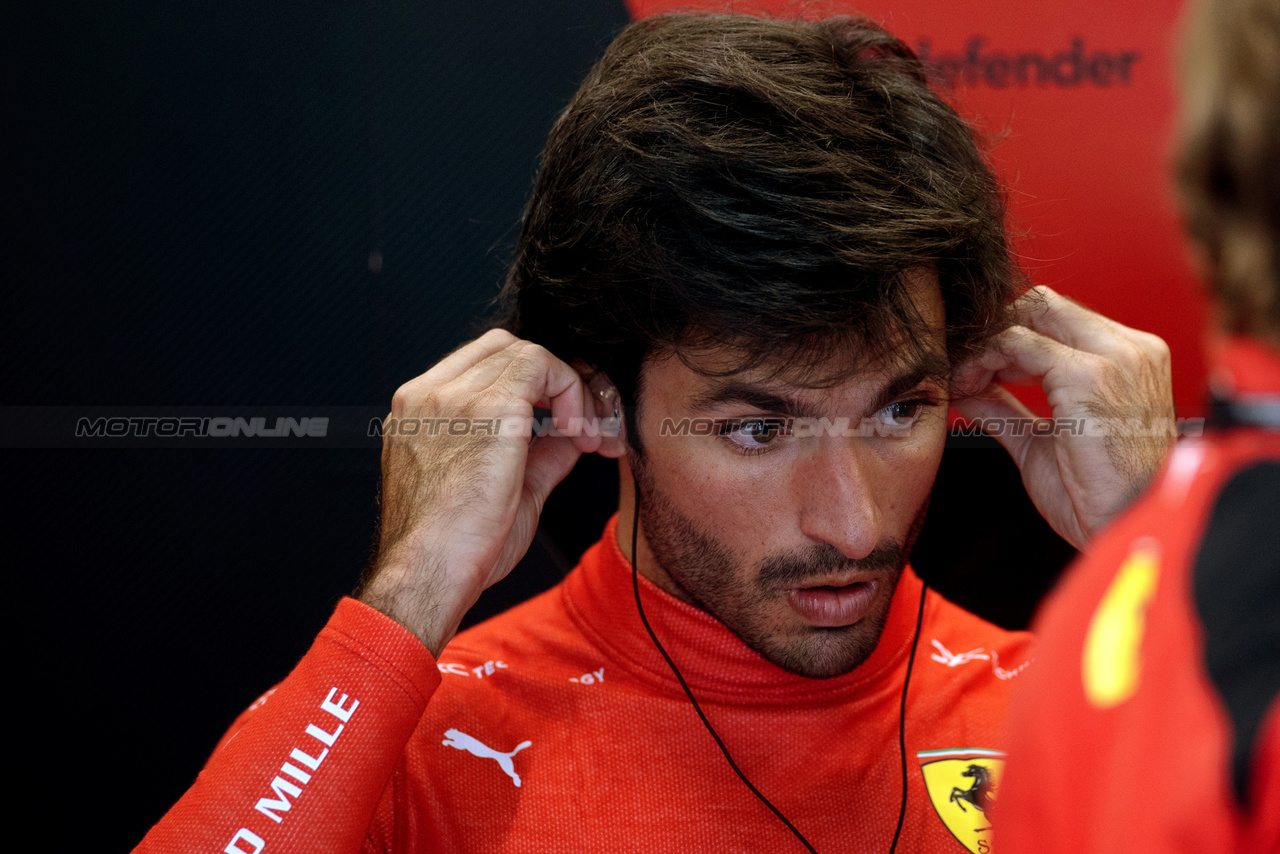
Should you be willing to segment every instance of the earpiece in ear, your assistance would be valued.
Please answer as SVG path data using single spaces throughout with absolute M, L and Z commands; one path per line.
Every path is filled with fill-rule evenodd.
M 604 372 L 596 372 L 587 385 L 596 402 L 596 410 L 600 418 L 599 427 L 601 436 L 615 437 L 619 436 L 621 431 L 621 411 L 620 396 L 616 387 Z

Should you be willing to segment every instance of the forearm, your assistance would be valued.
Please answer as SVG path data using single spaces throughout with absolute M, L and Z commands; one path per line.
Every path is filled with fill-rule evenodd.
M 433 658 L 417 639 L 384 616 L 353 600 L 344 600 L 309 652 L 277 689 L 251 708 L 223 740 L 191 788 L 149 833 L 136 850 L 148 854 L 197 850 L 279 854 L 321 850 L 338 854 L 358 851 L 387 782 L 439 679 Z

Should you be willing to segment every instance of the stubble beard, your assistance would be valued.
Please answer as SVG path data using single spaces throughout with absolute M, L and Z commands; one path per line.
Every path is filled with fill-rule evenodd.
M 879 543 L 867 557 L 851 560 L 827 543 L 804 551 L 766 556 L 745 582 L 733 551 L 678 510 L 655 485 L 644 461 L 632 456 L 631 469 L 639 487 L 641 529 L 656 561 L 688 601 L 716 618 L 763 658 L 788 672 L 811 679 L 828 679 L 849 673 L 867 660 L 876 649 L 885 626 L 894 592 L 927 509 L 927 497 L 918 511 L 904 541 Z M 851 626 L 833 628 L 797 625 L 784 600 L 785 589 L 854 569 L 881 574 L 883 580 L 868 613 Z

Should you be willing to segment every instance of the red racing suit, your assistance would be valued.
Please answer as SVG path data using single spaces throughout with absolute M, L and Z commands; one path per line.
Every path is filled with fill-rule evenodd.
M 138 852 L 326 852 L 769 851 L 803 851 L 797 839 L 735 776 L 645 631 L 635 610 L 630 567 L 616 544 L 616 518 L 560 586 L 454 638 L 436 662 L 418 640 L 380 613 L 354 600 L 344 600 L 295 671 L 235 722 L 190 790 L 142 841 Z M 989 851 L 990 824 L 985 817 L 1002 770 L 1000 728 L 1008 693 L 1028 663 L 1028 636 L 988 624 L 925 588 L 909 567 L 899 583 L 879 646 L 866 662 L 845 676 L 817 681 L 790 674 L 764 660 L 715 619 L 640 578 L 647 616 L 738 765 L 819 851 L 889 852 L 903 796 L 899 728 L 903 688 L 919 616 L 918 644 L 906 702 L 905 734 L 908 798 L 898 851 Z

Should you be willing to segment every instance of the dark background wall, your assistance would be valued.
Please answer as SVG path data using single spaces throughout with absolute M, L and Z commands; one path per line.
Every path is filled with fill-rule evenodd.
M 129 1 L 29 6 L 8 35 L 5 277 L 0 394 L 10 610 L 16 613 L 12 776 L 21 782 L 17 813 L 41 829 L 43 850 L 128 850 L 186 787 L 233 715 L 289 671 L 367 560 L 376 512 L 377 444 L 354 435 L 332 442 L 233 443 L 207 447 L 75 441 L 68 425 L 81 413 L 163 406 L 181 412 L 334 416 L 358 427 L 367 414 L 384 412 L 393 390 L 474 333 L 498 285 L 546 131 L 591 62 L 628 17 L 621 0 L 370 2 L 197 2 L 168 5 Z M 993 443 L 974 440 L 948 453 L 915 563 L 948 594 L 1005 625 L 1020 626 L 1071 552 L 1041 524 L 1020 494 L 1016 471 Z M 616 499 L 616 471 L 588 457 L 548 504 L 538 539 L 525 562 L 475 609 L 477 620 L 554 583 L 594 538 Z
M 8 228 L 0 403 L 44 407 L 308 407 L 302 414 L 362 406 L 384 413 L 393 390 L 466 338 L 496 290 L 545 134 L 594 58 L 628 17 L 620 2 L 241 2 L 127 3 L 34 4 L 26 9 L 9 59 L 5 178 Z M 186 787 L 232 716 L 289 671 L 365 563 L 374 525 L 378 455 L 375 447 L 79 448 L 50 436 L 53 448 L 0 449 L 7 495 L 9 605 L 18 615 L 18 681 L 20 814 L 54 819 L 41 827 L 45 850 L 127 851 Z M 532 567 L 512 581 L 554 581 L 554 559 L 535 551 Z

